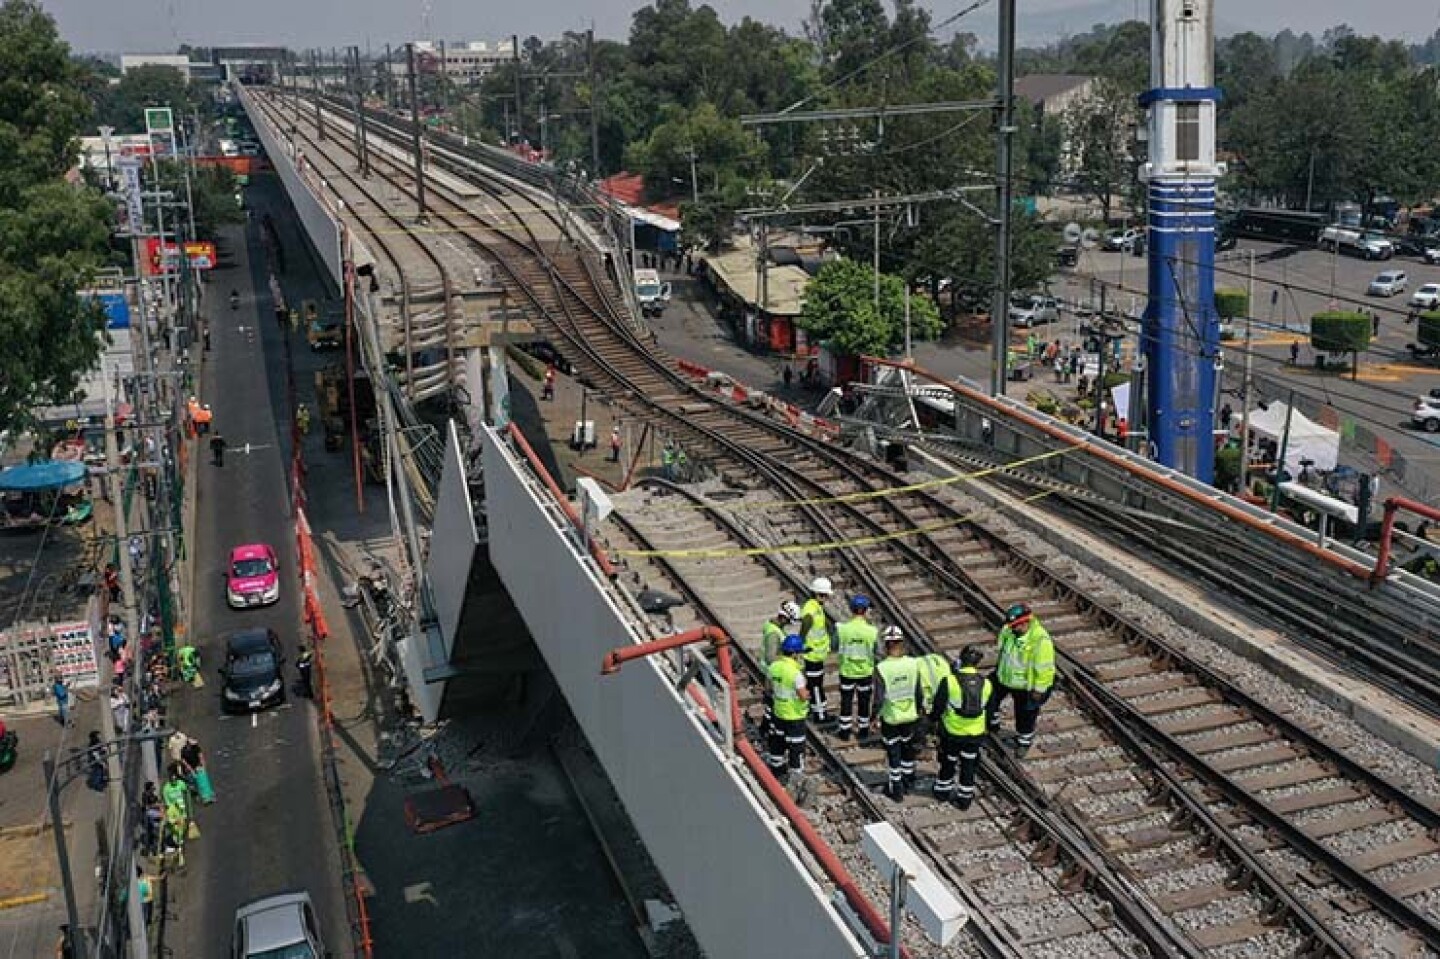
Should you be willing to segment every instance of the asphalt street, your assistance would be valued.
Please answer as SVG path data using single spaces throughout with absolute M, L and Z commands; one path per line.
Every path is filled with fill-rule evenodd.
M 231 266 L 211 274 L 207 299 L 214 346 L 206 361 L 202 400 L 213 406 L 215 427 L 229 443 L 223 467 L 212 466 L 208 449 L 199 450 L 196 526 L 192 537 L 195 567 L 192 628 L 207 684 L 204 689 L 180 689 L 169 713 L 174 726 L 201 741 L 219 801 L 198 811 L 202 837 L 186 845 L 186 871 L 175 889 L 165 944 L 176 957 L 228 957 L 235 910 L 245 902 L 286 891 L 309 891 L 331 952 L 346 955 L 349 944 L 334 827 L 319 766 L 319 744 L 313 704 L 290 693 L 286 705 L 254 716 L 226 717 L 221 713 L 221 659 L 226 632 L 261 625 L 276 629 L 284 645 L 286 686 L 292 686 L 301 622 L 295 576 L 295 552 L 286 478 L 288 437 L 283 344 L 274 320 L 256 228 L 227 227 L 224 238 Z M 281 563 L 281 599 L 266 609 L 231 611 L 225 602 L 223 573 L 230 548 L 251 541 L 273 545 Z M 241 291 L 241 308 L 232 311 L 227 301 L 231 287 Z

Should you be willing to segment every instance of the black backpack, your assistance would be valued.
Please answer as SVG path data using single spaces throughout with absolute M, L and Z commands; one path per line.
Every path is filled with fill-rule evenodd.
M 960 700 L 951 707 L 962 718 L 970 719 L 977 718 L 985 712 L 984 684 L 986 680 L 984 675 L 977 673 L 956 673 L 955 677 L 960 687 Z

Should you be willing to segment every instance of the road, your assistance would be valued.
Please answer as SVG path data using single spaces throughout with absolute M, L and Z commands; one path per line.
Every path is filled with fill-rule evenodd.
M 235 908 L 247 901 L 290 889 L 310 891 L 330 949 L 336 956 L 349 953 L 348 932 L 333 825 L 318 764 L 319 745 L 313 705 L 291 694 L 286 706 L 252 717 L 224 717 L 220 711 L 220 668 L 225 632 L 249 626 L 270 626 L 280 634 L 286 651 L 287 683 L 291 683 L 301 621 L 294 576 L 295 554 L 286 478 L 288 436 L 283 344 L 274 321 L 256 229 L 228 227 L 224 237 L 232 265 L 211 275 L 208 298 L 214 347 L 206 362 L 202 399 L 212 405 L 215 426 L 230 443 L 223 468 L 213 466 L 206 450 L 198 465 L 196 525 L 192 538 L 195 565 L 192 627 L 203 661 L 207 687 L 178 691 L 170 711 L 171 724 L 199 740 L 206 751 L 219 802 L 198 812 L 203 836 L 186 847 L 187 870 L 177 887 L 165 940 L 173 956 L 228 958 Z M 280 602 L 264 610 L 232 611 L 225 603 L 222 577 L 230 547 L 247 542 L 269 542 L 280 556 L 282 589 Z M 226 301 L 231 288 L 239 288 L 243 304 L 233 312 Z

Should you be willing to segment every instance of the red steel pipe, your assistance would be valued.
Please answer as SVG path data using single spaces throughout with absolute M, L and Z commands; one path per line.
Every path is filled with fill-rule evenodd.
M 1351 576 L 1369 581 L 1373 571 L 1367 566 L 1334 554 L 1305 538 L 1259 521 L 1245 511 L 1214 500 L 1171 479 L 1140 466 L 1099 446 L 1078 440 L 1064 431 L 1038 418 L 999 403 L 991 397 L 963 385 L 950 382 L 910 363 L 866 356 L 864 362 L 906 370 L 919 377 L 945 387 L 974 401 L 987 405 L 1001 414 L 1019 420 L 1036 429 L 1077 449 L 1085 449 L 1089 454 L 1129 473 L 1154 483 L 1171 493 L 1213 510 L 1242 525 L 1265 534 Z
M 730 642 L 729 635 L 717 627 L 705 626 L 651 641 L 619 647 L 611 650 L 603 659 L 601 672 L 603 676 L 617 672 L 624 663 L 688 645 L 704 642 L 712 642 L 721 650 Z
M 790 822 L 800 839 L 878 942 L 888 945 L 891 933 L 887 922 L 861 890 L 847 868 L 819 833 L 745 736 L 730 652 L 731 639 L 725 631 L 713 626 L 706 626 L 653 641 L 616 648 L 605 656 L 601 674 L 614 674 L 624 662 L 672 649 L 703 642 L 714 642 L 720 672 L 730 689 L 731 724 L 734 746 L 766 793 Z M 713 722 L 713 712 L 699 698 L 691 686 L 692 695 Z M 909 959 L 909 952 L 902 948 L 902 955 Z
M 553 497 L 565 513 L 574 527 L 579 531 L 583 526 L 579 513 L 556 483 L 520 430 L 513 421 L 508 426 L 508 434 L 528 461 L 532 469 L 542 480 Z M 614 579 L 619 573 L 602 547 L 592 536 L 589 546 L 591 554 L 607 578 Z
M 1384 517 L 1376 562 L 1371 578 L 1371 584 L 1375 585 L 1383 581 L 1388 574 L 1392 551 L 1395 516 L 1397 512 L 1403 509 L 1434 521 L 1440 521 L 1440 510 L 1420 502 L 1401 497 L 1391 497 L 1384 502 Z

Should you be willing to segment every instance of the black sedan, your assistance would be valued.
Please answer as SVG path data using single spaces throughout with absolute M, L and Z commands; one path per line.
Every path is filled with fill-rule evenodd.
M 283 703 L 286 697 L 282 669 L 284 660 L 277 634 L 271 629 L 253 628 L 231 633 L 226 640 L 225 660 L 220 672 L 223 678 L 222 707 L 225 712 L 253 712 Z

